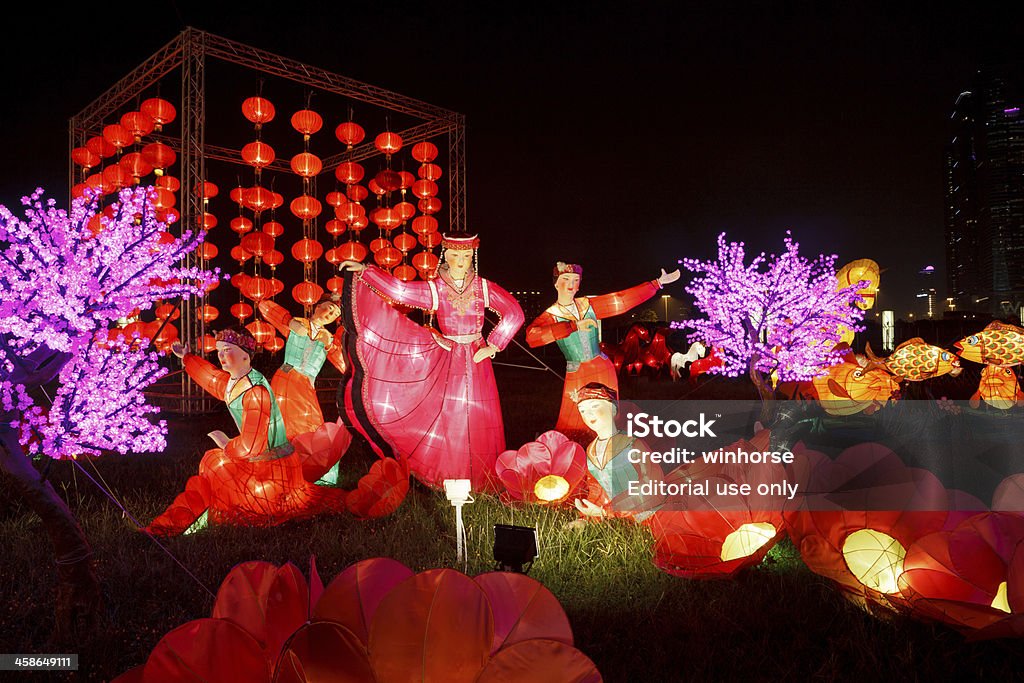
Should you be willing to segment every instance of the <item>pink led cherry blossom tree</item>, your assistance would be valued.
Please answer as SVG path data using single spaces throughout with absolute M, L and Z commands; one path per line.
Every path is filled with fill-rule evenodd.
M 148 419 L 158 409 L 147 405 L 141 391 L 166 373 L 145 340 L 118 338 L 107 333 L 111 322 L 129 315 L 135 309 L 149 309 L 157 299 L 198 295 L 217 277 L 211 272 L 176 265 L 203 240 L 203 234 L 185 233 L 174 239 L 156 216 L 149 187 L 124 189 L 96 225 L 98 195 L 74 201 L 70 213 L 56 208 L 54 200 L 41 203 L 42 189 L 23 199 L 26 220 L 16 218 L 6 207 L 0 206 L 0 467 L 12 476 L 16 490 L 43 521 L 54 547 L 59 574 L 56 639 L 65 640 L 87 628 L 99 603 L 98 583 L 92 569 L 90 547 L 71 512 L 49 482 L 41 477 L 24 450 L 58 459 L 97 454 L 102 451 L 143 452 L 165 448 L 166 423 Z M 51 402 L 43 387 L 56 384 Z
M 685 290 L 694 297 L 695 307 L 706 317 L 672 322 L 672 328 L 693 330 L 688 339 L 718 349 L 724 363 L 709 372 L 735 376 L 747 371 L 765 405 L 762 422 L 770 417 L 770 402 L 774 395 L 768 380 L 773 371 L 779 381 L 798 381 L 812 379 L 842 359 L 834 347 L 840 337 L 840 325 L 857 331 L 864 312 L 853 304 L 861 298 L 856 293 L 865 283 L 839 289 L 835 273 L 835 256 L 820 255 L 812 261 L 799 255 L 799 246 L 786 231 L 783 254 L 766 256 L 762 253 L 746 264 L 743 242 L 727 242 L 724 232 L 718 236 L 718 260 L 683 259 L 683 265 L 697 275 Z

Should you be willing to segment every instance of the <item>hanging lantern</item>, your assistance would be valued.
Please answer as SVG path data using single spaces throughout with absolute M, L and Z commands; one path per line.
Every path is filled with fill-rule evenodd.
M 432 162 L 438 155 L 438 148 L 432 143 L 424 141 L 416 144 L 412 147 L 411 153 L 413 158 L 422 163 Z
M 176 198 L 174 193 L 161 188 L 155 188 L 153 191 L 154 194 L 153 205 L 157 210 L 165 210 L 174 206 L 176 202 Z
M 77 183 L 72 187 L 71 192 L 73 198 L 78 199 L 83 197 L 85 190 L 89 187 L 84 183 Z
M 127 171 L 132 177 L 134 182 L 138 182 L 142 177 L 149 174 L 152 170 L 152 165 L 144 159 L 141 153 L 133 152 L 123 156 L 118 164 Z
M 117 153 L 117 148 L 115 147 L 101 136 L 96 136 L 87 140 L 86 148 L 101 158 L 107 158 Z
M 196 191 L 197 195 L 204 200 L 208 200 L 215 197 L 219 194 L 219 189 L 216 184 L 206 181 L 197 186 Z
M 374 178 L 379 186 L 387 192 L 392 192 L 401 188 L 402 184 L 402 176 L 397 172 L 387 169 L 379 172 Z
M 393 207 L 401 222 L 405 222 L 414 216 L 416 212 L 416 207 L 409 202 L 400 202 Z
M 174 208 L 168 208 L 162 212 L 163 216 L 161 218 L 161 213 L 157 211 L 157 219 L 170 224 L 177 222 L 180 217 L 180 213 Z M 170 240 L 164 242 L 170 244 Z
M 385 132 L 378 135 L 375 140 L 375 146 L 380 152 L 388 156 L 399 151 L 403 144 L 402 139 L 397 133 L 389 132 Z
M 292 157 L 290 165 L 293 172 L 305 178 L 311 178 L 319 174 L 322 169 L 322 162 L 320 158 L 313 154 L 308 152 L 302 152 Z
M 229 196 L 230 199 L 241 206 L 243 205 L 243 201 L 245 188 L 239 187 L 235 187 L 230 191 Z
M 428 252 L 422 252 L 415 255 L 412 260 L 413 264 L 421 274 L 429 273 L 433 273 L 436 269 L 439 263 L 439 259 L 435 254 Z
M 341 124 L 337 127 L 335 133 L 338 140 L 350 148 L 362 141 L 365 136 L 365 131 L 359 124 L 349 121 Z
M 244 293 L 246 283 L 247 283 L 250 278 L 248 274 L 241 272 L 231 277 L 230 283 L 241 292 Z M 242 251 L 240 246 L 233 249 L 238 249 Z
M 273 268 L 283 263 L 284 259 L 284 255 L 279 251 L 272 249 L 264 254 L 262 258 L 264 263 Z
M 103 229 L 103 225 L 102 216 L 99 214 L 91 216 L 87 223 L 87 228 L 89 229 L 93 236 L 98 235 Z
M 73 162 L 87 170 L 97 165 L 101 162 L 100 156 L 94 153 L 85 147 L 79 147 L 72 150 L 71 156 Z
M 384 230 L 390 230 L 395 228 L 402 223 L 397 213 L 389 207 L 381 207 L 372 211 L 369 217 L 371 221 Z
M 325 199 L 328 205 L 337 208 L 347 203 L 348 199 L 342 192 L 332 191 L 326 195 Z
M 159 142 L 155 142 L 146 145 L 142 150 L 143 159 L 153 166 L 157 175 L 161 175 L 163 170 L 174 164 L 176 160 L 176 153 L 168 146 Z
M 334 265 L 338 265 L 345 260 L 341 255 L 337 248 L 330 248 L 325 253 L 325 259 L 330 263 Z
M 261 186 L 255 186 L 242 191 L 242 205 L 258 214 L 265 210 L 269 209 L 274 201 L 273 192 L 268 189 Z
M 304 136 L 304 140 L 309 140 L 309 137 L 317 132 L 322 128 L 323 120 L 319 114 L 312 110 L 304 109 L 294 113 L 291 118 L 291 124 L 293 128 Z
M 97 192 L 103 193 L 107 193 L 104 187 L 104 182 L 102 176 L 102 172 L 98 172 L 90 175 L 86 178 L 85 183 L 88 187 Z
M 256 231 L 245 235 L 241 240 L 241 246 L 255 256 L 261 258 L 267 253 L 274 249 L 274 238 L 264 232 Z
M 438 221 L 431 216 L 424 215 L 415 218 L 412 222 L 412 230 L 418 234 L 423 234 L 437 232 L 438 228 Z
M 230 306 L 230 312 L 232 316 L 239 319 L 239 321 L 243 321 L 248 318 L 252 317 L 254 312 L 252 306 L 244 302 L 240 302 Z
M 435 164 L 425 163 L 418 170 L 418 176 L 421 178 L 432 181 L 436 181 L 442 177 L 442 171 L 441 167 Z
M 292 295 L 295 300 L 305 306 L 310 306 L 320 299 L 323 293 L 323 288 L 315 283 L 306 281 L 295 285 L 292 290 Z
M 394 246 L 404 253 L 414 249 L 418 243 L 416 237 L 404 232 L 397 235 L 394 239 Z
M 243 293 L 250 298 L 258 302 L 270 297 L 272 293 L 272 287 L 269 279 L 257 276 L 249 278 L 244 287 Z
M 368 254 L 366 246 L 359 242 L 355 241 L 350 241 L 339 246 L 337 250 L 343 261 L 348 260 L 362 262 Z
M 230 252 L 231 258 L 242 264 L 252 258 L 252 254 L 247 251 L 239 245 L 232 247 Z M 239 287 L 241 286 L 238 282 L 237 277 L 231 281 Z
M 379 237 L 371 241 L 369 247 L 371 252 L 375 254 L 381 250 L 392 246 L 390 240 L 383 237 Z
M 317 199 L 309 195 L 303 195 L 294 199 L 290 204 L 290 209 L 295 216 L 302 220 L 309 220 L 318 216 L 322 211 L 322 205 Z
M 139 111 L 135 111 L 124 114 L 120 119 L 120 123 L 130 134 L 134 136 L 135 142 L 140 142 L 142 137 L 149 134 L 155 126 L 155 122 L 151 116 Z
M 346 229 L 345 223 L 337 219 L 331 219 L 325 223 L 325 228 L 328 233 L 332 235 L 338 235 L 344 232 Z
M 328 290 L 334 293 L 340 293 L 344 285 L 344 279 L 340 277 L 332 277 L 327 280 L 326 285 Z
M 216 279 L 209 281 L 204 290 L 208 293 L 213 291 L 220 286 L 220 279 Z
M 441 210 L 442 204 L 440 200 L 436 197 L 431 196 L 431 197 L 422 198 L 418 203 L 419 210 L 424 214 L 431 214 L 439 212 Z
M 284 202 L 284 198 L 282 194 L 276 192 L 272 192 L 272 198 L 269 207 L 271 209 L 276 209 L 282 207 Z
M 201 347 L 204 354 L 212 352 L 216 350 L 216 342 L 215 338 L 211 335 L 202 335 L 201 342 Z
M 206 324 L 214 321 L 219 317 L 219 310 L 214 306 L 207 304 L 201 307 L 197 312 L 197 318 Z
M 172 344 L 178 339 L 179 334 L 177 328 L 173 325 L 167 323 L 163 328 L 152 340 L 154 346 L 161 352 L 167 352 Z
M 161 321 L 169 318 L 172 320 L 178 320 L 180 317 L 180 312 L 176 306 L 172 304 L 163 304 L 156 307 L 154 312 L 157 319 Z
M 418 236 L 419 243 L 428 249 L 436 247 L 441 243 L 441 236 L 439 232 L 431 232 L 427 233 L 423 233 Z
M 133 184 L 134 179 L 130 172 L 119 164 L 113 164 L 103 169 L 102 174 L 104 186 L 109 186 L 115 191 Z
M 294 258 L 304 263 L 310 263 L 318 259 L 323 253 L 323 246 L 316 240 L 305 238 L 295 243 L 292 247 L 291 252 Z
M 180 188 L 180 182 L 176 177 L 165 175 L 156 179 L 156 187 L 165 189 L 171 192 L 177 192 Z
M 380 197 L 386 194 L 386 190 L 378 184 L 375 178 L 373 178 L 367 183 L 369 190 Z
M 394 268 L 392 274 L 398 279 L 406 282 L 414 280 L 417 276 L 417 270 L 405 263 Z
M 346 194 L 351 201 L 355 202 L 359 202 L 366 199 L 369 195 L 369 192 L 366 187 L 357 184 L 349 186 L 346 192 Z
M 422 199 L 426 198 L 433 197 L 438 193 L 438 185 L 432 181 L 424 179 L 420 179 L 412 185 L 412 191 L 414 195 Z
M 284 285 L 282 281 L 276 278 L 272 277 L 268 280 L 270 280 L 271 286 L 271 297 L 275 296 L 281 293 L 284 289 Z
M 203 230 L 210 231 L 218 225 L 218 220 L 215 215 L 207 212 L 203 212 L 201 219 L 201 223 Z
M 103 128 L 103 138 L 119 150 L 134 143 L 134 137 L 125 127 L 120 124 L 111 124 Z
M 216 258 L 219 252 L 217 247 L 213 243 L 207 242 L 202 242 L 197 250 L 200 258 L 204 260 L 210 260 Z
M 270 340 L 274 335 L 274 328 L 268 323 L 261 320 L 256 320 L 245 326 L 250 331 L 257 342 L 261 345 Z
M 242 112 L 246 119 L 255 124 L 257 131 L 264 124 L 272 121 L 276 113 L 275 109 L 272 103 L 265 98 L 256 96 L 248 98 L 242 103 Z
M 363 215 L 358 215 L 349 222 L 350 228 L 356 231 L 361 230 L 368 226 L 369 222 L 364 213 Z
M 283 234 L 284 230 L 284 226 L 280 223 L 276 221 L 271 221 L 264 223 L 262 229 L 264 233 L 276 238 Z
M 392 247 L 388 247 L 377 251 L 374 255 L 374 259 L 381 267 L 389 268 L 396 265 L 402 261 L 402 255 L 400 251 Z
M 163 125 L 170 123 L 176 118 L 176 110 L 172 103 L 164 99 L 158 98 L 151 98 L 144 101 L 139 108 L 141 112 L 151 117 L 154 122 L 154 130 L 161 131 Z
M 253 229 L 253 224 L 251 220 L 242 216 L 236 216 L 230 222 L 230 229 L 241 235 L 244 235 Z
M 284 347 L 285 343 L 283 339 L 275 335 L 270 339 L 264 343 L 264 347 L 267 351 L 274 352 L 280 351 Z
M 350 161 L 340 163 L 335 171 L 335 175 L 339 182 L 348 185 L 353 185 L 360 182 L 363 178 L 365 174 L 365 170 L 359 163 Z
M 248 164 L 259 170 L 273 163 L 276 158 L 274 150 L 270 145 L 261 141 L 254 141 L 243 146 L 241 153 L 242 159 Z

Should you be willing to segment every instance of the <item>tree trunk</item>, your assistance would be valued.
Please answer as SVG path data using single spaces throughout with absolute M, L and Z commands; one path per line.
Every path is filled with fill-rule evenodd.
M 776 410 L 776 406 L 774 390 L 770 387 L 766 378 L 756 367 L 758 357 L 755 353 L 750 362 L 749 371 L 749 375 L 762 401 L 762 409 L 760 417 L 760 421 L 762 425 L 767 426 L 771 425 L 774 419 Z
M 53 546 L 58 572 L 55 630 L 52 638 L 56 644 L 70 644 L 87 635 L 95 621 L 100 605 L 100 587 L 92 565 L 92 552 L 83 532 L 66 504 L 48 481 L 44 481 L 18 443 L 17 431 L 0 427 L 0 468 L 10 474 L 16 491 L 24 501 L 41 519 Z

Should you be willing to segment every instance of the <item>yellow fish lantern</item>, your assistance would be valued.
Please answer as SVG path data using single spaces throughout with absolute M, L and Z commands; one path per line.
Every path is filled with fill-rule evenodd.
M 977 408 L 982 400 L 995 408 L 1002 410 L 1008 410 L 1024 400 L 1024 393 L 1020 389 L 1017 376 L 1012 367 L 996 365 L 986 365 L 982 372 L 978 390 L 970 399 L 970 406 Z
M 864 356 L 856 355 L 851 351 L 847 351 L 842 362 L 829 368 L 828 374 L 816 377 L 812 381 L 818 399 L 825 411 L 832 415 L 851 415 L 861 412 L 871 414 L 883 406 L 899 388 L 896 378 L 880 363 L 870 361 Z
M 989 365 L 1012 366 L 1024 363 L 1024 329 L 1016 326 L 993 320 L 983 331 L 956 342 L 955 346 L 960 357 L 975 362 Z
M 897 377 L 899 381 L 923 381 L 947 374 L 955 377 L 963 371 L 955 354 L 936 346 L 928 344 L 921 338 L 914 338 L 901 343 L 889 357 L 883 359 L 873 355 L 869 345 L 867 349 L 868 355 L 873 360 L 883 363 L 888 371 Z
M 843 289 L 857 284 L 862 281 L 866 281 L 868 285 L 856 291 L 864 300 L 855 304 L 863 310 L 868 310 L 874 306 L 880 282 L 880 269 L 878 264 L 870 259 L 858 259 L 845 265 L 836 273 L 837 281 L 837 289 Z

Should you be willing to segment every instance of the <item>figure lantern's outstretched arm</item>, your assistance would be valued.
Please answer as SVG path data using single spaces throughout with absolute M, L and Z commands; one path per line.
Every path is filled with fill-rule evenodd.
M 333 364 L 343 375 L 348 367 L 344 357 L 344 328 L 340 326 L 335 333 L 331 344 L 327 349 L 327 360 Z
M 230 376 L 228 372 L 217 369 L 213 364 L 198 356 L 191 354 L 186 354 L 182 360 L 186 373 L 198 384 L 209 393 L 223 401 L 227 385 Z
M 532 322 L 526 331 L 526 341 L 530 347 L 536 347 L 546 345 L 569 336 L 578 329 L 576 321 L 572 320 L 566 321 L 559 321 L 550 313 L 545 311 Z
M 224 449 L 227 456 L 234 459 L 250 459 L 265 452 L 268 447 L 268 433 L 271 414 L 271 403 L 273 399 L 269 391 L 264 386 L 255 386 L 245 392 L 242 398 L 243 404 L 243 415 L 241 431 L 240 435 L 230 440 Z
M 489 307 L 499 315 L 500 321 L 492 330 L 487 340 L 488 344 L 501 350 L 505 349 L 524 322 L 525 316 L 517 300 L 505 290 L 492 282 L 488 281 L 488 287 Z
M 267 321 L 286 339 L 287 339 L 291 331 L 290 324 L 292 317 L 283 307 L 272 301 L 268 300 L 263 300 L 259 305 L 260 312 Z
M 659 281 L 655 279 L 619 292 L 589 297 L 589 301 L 594 310 L 596 316 L 600 319 L 621 314 L 652 298 L 661 287 Z
M 374 266 L 367 266 L 358 276 L 362 281 L 386 299 L 392 302 L 424 310 L 435 310 L 436 304 L 432 299 L 430 286 L 425 282 L 404 282 Z

